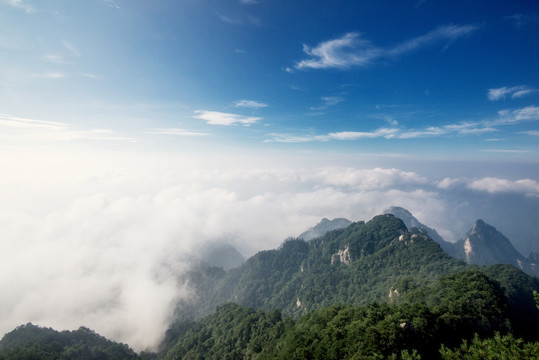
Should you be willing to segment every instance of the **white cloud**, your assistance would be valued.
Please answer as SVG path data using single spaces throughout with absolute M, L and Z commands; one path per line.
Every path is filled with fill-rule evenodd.
M 115 0 L 104 0 L 105 4 L 110 7 L 117 9 L 120 9 L 120 7 Z
M 357 66 L 365 66 L 380 58 L 390 58 L 402 55 L 413 51 L 421 47 L 443 40 L 454 40 L 469 34 L 478 29 L 476 25 L 447 25 L 441 26 L 426 34 L 406 41 L 394 47 L 383 48 L 373 45 L 370 41 L 363 39 L 359 33 L 354 32 L 348 33 L 341 37 L 323 42 L 314 47 L 303 44 L 303 52 L 311 57 L 303 60 L 296 63 L 294 68 L 299 70 L 310 69 L 326 69 L 330 68 L 345 69 Z M 288 67 L 287 71 L 292 71 Z
M 79 57 L 81 56 L 80 52 L 74 45 L 67 41 L 63 41 L 62 43 L 65 48 L 70 52 L 72 56 Z
M 443 40 L 454 40 L 467 35 L 478 29 L 478 27 L 474 25 L 444 25 L 446 26 L 441 26 L 426 34 L 406 41 L 390 49 L 386 49 L 386 56 L 396 56 L 410 52 L 429 44 Z
M 38 120 L 12 116 L 8 114 L 0 114 L 0 126 L 8 127 L 13 128 L 36 128 L 41 129 L 60 130 L 67 130 L 67 125 L 63 123 L 57 122 Z
M 268 134 L 269 138 L 265 142 L 310 142 L 319 141 L 342 140 L 358 140 L 368 138 L 403 139 L 409 139 L 429 137 L 435 137 L 453 134 L 464 135 L 471 135 L 497 131 L 496 128 L 483 126 L 478 123 L 461 123 L 457 124 L 452 124 L 441 126 L 432 126 L 417 130 L 411 129 L 395 128 L 381 128 L 371 131 L 346 131 L 330 133 L 323 135 L 307 135 L 301 136 L 289 134 L 284 134 L 274 133 Z
M 340 187 L 344 186 L 363 191 L 377 191 L 395 187 L 396 186 L 400 188 L 410 185 L 424 185 L 428 183 L 427 179 L 414 172 L 409 172 L 394 168 L 386 169 L 382 168 L 368 169 L 345 168 L 339 167 L 329 167 L 331 168 L 317 169 L 315 172 L 303 174 L 302 181 L 315 180 L 327 185 Z
M 250 15 L 231 15 L 217 14 L 218 18 L 222 21 L 229 24 L 234 25 L 242 25 L 240 26 L 248 25 L 252 25 L 259 26 L 261 23 L 260 19 L 254 16 Z
M 65 74 L 61 73 L 53 72 L 48 72 L 46 73 L 34 73 L 30 75 L 33 78 L 54 79 L 52 80 L 60 79 L 65 77 Z
M 108 337 L 130 344 L 138 350 L 157 344 L 166 329 L 174 300 L 191 294 L 188 288 L 176 286 L 175 277 L 189 266 L 185 259 L 202 245 L 228 234 L 234 246 L 248 255 L 262 249 L 277 247 L 287 236 L 298 234 L 324 217 L 344 216 L 353 219 L 368 219 L 386 207 L 398 203 L 412 209 L 428 201 L 433 194 L 415 189 L 405 190 L 396 189 L 404 183 L 413 186 L 424 182 L 419 175 L 394 169 L 359 170 L 338 168 L 303 170 L 204 170 L 198 168 L 157 171 L 168 182 L 159 187 L 147 182 L 155 172 L 139 161 L 137 175 L 122 172 L 123 162 L 113 174 L 93 170 L 90 177 L 83 177 L 76 171 L 83 165 L 80 158 L 70 162 L 57 158 L 62 172 L 73 172 L 76 176 L 53 176 L 55 183 L 44 183 L 44 177 L 26 177 L 23 182 L 12 182 L 12 175 L 0 179 L 0 199 L 4 205 L 0 211 L 0 225 L 3 229 L 0 250 L 11 255 L 0 263 L 0 286 L 5 290 L 0 293 L 0 331 L 4 332 L 29 321 L 45 326 L 67 329 L 85 325 Z M 28 169 L 28 165 L 43 167 L 52 174 L 57 170 L 48 162 L 33 165 L 31 157 L 21 169 Z M 20 208 L 24 203 L 32 204 L 32 209 Z M 91 164 L 102 164 L 104 159 L 95 159 Z M 41 194 L 30 199 L 35 191 Z
M 59 64 L 68 64 L 69 62 L 65 60 L 62 56 L 54 54 L 47 54 L 43 56 L 43 59 L 48 62 Z
M 71 141 L 81 139 L 85 139 L 99 141 L 111 141 L 136 142 L 136 138 L 115 135 L 112 131 L 100 129 L 98 130 L 94 129 L 76 130 L 70 125 L 65 123 L 32 119 L 14 116 L 7 114 L 0 114 L 0 127 L 4 127 L 6 130 L 0 134 L 0 137 L 7 138 L 13 141 Z
M 226 126 L 230 125 L 241 124 L 248 126 L 257 122 L 263 118 L 259 117 L 249 117 L 236 114 L 204 110 L 198 110 L 194 112 L 197 114 L 194 118 L 203 120 L 212 125 L 222 125 Z
M 237 107 L 256 108 L 263 108 L 268 106 L 267 104 L 260 102 L 252 100 L 248 100 L 242 99 L 244 100 L 239 100 L 235 102 L 235 106 Z
M 358 140 L 366 138 L 408 139 L 456 135 L 461 136 L 479 135 L 500 131 L 499 127 L 513 125 L 522 122 L 539 121 L 539 107 L 535 106 L 530 106 L 513 110 L 503 110 L 498 113 L 498 117 L 492 120 L 462 122 L 437 126 L 430 126 L 420 129 L 407 129 L 403 127 L 396 127 L 400 124 L 395 121 L 390 121 L 395 127 L 381 128 L 370 131 L 345 131 L 330 133 L 322 135 L 311 134 L 305 135 L 274 133 L 267 134 L 268 138 L 264 142 L 281 142 L 285 143 L 302 142 L 328 141 L 335 140 Z M 518 132 L 519 134 L 534 135 L 534 131 Z
M 512 111 L 511 115 L 515 121 L 532 121 L 539 120 L 539 107 L 535 106 L 530 106 Z
M 26 2 L 22 0 L 5 0 L 5 3 L 12 6 L 23 10 L 27 13 L 31 13 L 35 10 L 34 9 L 31 5 L 26 4 Z
M 519 134 L 523 134 L 531 136 L 539 136 L 539 130 L 531 130 L 529 131 L 519 132 Z
M 79 74 L 81 75 L 81 76 L 92 79 L 102 79 L 102 76 L 94 74 L 88 73 Z
M 324 110 L 336 105 L 344 101 L 345 100 L 343 97 L 339 96 L 324 96 L 326 97 L 321 97 L 322 103 L 321 105 L 314 107 L 310 107 L 310 110 Z
M 490 101 L 496 101 L 504 98 L 509 95 L 513 98 L 519 98 L 530 94 L 539 90 L 528 87 L 524 85 L 519 86 L 511 87 L 505 87 L 489 89 L 487 96 Z
M 161 135 L 165 135 L 186 136 L 196 136 L 194 137 L 202 136 L 206 136 L 210 134 L 204 132 L 190 131 L 184 129 L 178 128 L 162 128 L 160 129 L 155 129 L 147 131 L 147 133 Z
M 354 131 L 346 131 L 330 133 L 323 135 L 298 135 L 275 133 L 268 134 L 269 138 L 264 141 L 267 142 L 273 142 L 288 143 L 303 142 L 326 141 L 336 140 L 341 141 L 349 141 L 370 138 L 387 138 L 385 139 L 393 138 L 399 134 L 399 130 L 390 128 L 381 128 L 376 130 L 364 132 Z
M 527 25 L 532 24 L 539 22 L 539 17 L 534 15 L 533 15 L 514 14 L 514 15 L 506 17 L 506 19 L 513 21 L 515 27 L 519 29 L 520 28 Z
M 509 125 L 524 121 L 535 121 L 539 120 L 539 107 L 535 106 L 529 106 L 523 108 L 512 110 L 505 110 L 499 111 L 498 115 L 498 119 L 489 122 L 494 125 Z
M 70 329 L 85 325 L 110 338 L 130 344 L 138 350 L 157 344 L 167 327 L 175 299 L 192 295 L 190 288 L 176 285 L 175 278 L 188 267 L 187 258 L 205 244 L 225 237 L 246 256 L 263 249 L 275 248 L 287 237 L 297 235 L 323 218 L 347 217 L 352 220 L 367 220 L 393 205 L 405 207 L 422 221 L 449 237 L 455 231 L 454 204 L 441 196 L 440 184 L 417 172 L 395 168 L 360 169 L 355 167 L 293 166 L 276 159 L 279 167 L 256 168 L 267 161 L 254 154 L 248 162 L 234 158 L 234 165 L 212 155 L 210 160 L 191 154 L 164 156 L 144 153 L 113 154 L 96 151 L 85 153 L 66 151 L 54 152 L 25 150 L 1 152 L 0 207 L 0 252 L 8 255 L 0 265 L 0 332 L 6 332 L 27 321 L 60 329 Z M 538 193 L 537 182 L 532 180 L 510 181 L 497 178 L 494 190 L 507 183 Z M 484 180 L 470 187 L 484 192 Z M 107 135 L 111 131 L 104 129 L 92 129 L 95 134 Z M 443 179 L 441 184 L 453 184 L 454 180 Z M 64 126 L 55 123 L 44 126 Z
M 380 50 L 376 48 L 367 40 L 361 39 L 360 34 L 356 33 L 349 33 L 339 38 L 320 43 L 315 47 L 310 47 L 304 43 L 303 50 L 306 54 L 311 56 L 311 58 L 298 62 L 295 66 L 296 69 L 305 69 L 309 68 L 318 69 L 336 68 L 345 69 L 354 66 L 364 66 L 368 64 L 374 59 L 380 56 Z
M 327 136 L 328 139 L 343 140 L 355 140 L 363 138 L 379 138 L 377 137 L 391 138 L 395 136 L 398 132 L 398 130 L 389 128 L 381 128 L 371 132 L 365 132 L 345 131 L 341 132 L 329 133 Z
M 527 149 L 484 149 L 480 151 L 486 152 L 501 153 L 513 154 L 517 154 L 530 153 L 534 151 Z
M 437 187 L 441 189 L 448 189 L 452 187 L 461 182 L 461 180 L 460 179 L 456 179 L 447 177 L 437 183 Z
M 507 192 L 514 193 L 519 193 L 534 196 L 539 196 L 539 184 L 537 181 L 530 179 L 523 179 L 514 181 L 492 177 L 487 177 L 469 182 L 468 187 L 474 190 L 485 191 L 489 193 L 503 193 Z

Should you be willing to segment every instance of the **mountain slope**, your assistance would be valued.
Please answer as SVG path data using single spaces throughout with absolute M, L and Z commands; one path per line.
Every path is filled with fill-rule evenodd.
M 401 219 L 404 223 L 408 229 L 416 228 L 421 232 L 425 233 L 429 237 L 440 245 L 444 251 L 446 251 L 450 255 L 454 256 L 456 250 L 453 243 L 446 241 L 440 236 L 436 230 L 429 227 L 425 225 L 420 222 L 412 215 L 410 211 L 401 207 L 393 206 L 383 212 L 386 214 L 391 214 Z
M 220 304 L 232 302 L 259 309 L 279 309 L 287 316 L 299 316 L 314 309 L 337 303 L 361 305 L 374 301 L 387 301 L 404 284 L 411 288 L 429 283 L 443 275 L 463 269 L 465 264 L 447 255 L 440 246 L 425 235 L 409 232 L 401 220 L 392 215 L 379 215 L 368 222 L 356 222 L 344 229 L 330 231 L 323 236 L 307 242 L 301 239 L 292 239 L 285 242 L 279 249 L 258 252 L 239 267 L 228 271 L 212 268 L 194 270 L 188 277 L 189 283 L 199 295 L 196 299 L 178 304 L 176 314 L 178 320 L 194 319 L 209 314 Z
M 511 309 L 513 305 L 503 287 L 483 272 L 476 269 L 469 269 L 443 277 L 413 294 L 420 297 L 418 301 L 395 304 L 373 303 L 364 306 L 332 305 L 312 311 L 296 319 L 283 318 L 278 310 L 266 312 L 234 304 L 228 304 L 218 307 L 216 311 L 195 324 L 168 350 L 160 356 L 166 360 L 214 358 L 287 359 L 362 359 L 372 358 L 418 359 L 418 355 L 426 359 L 442 358 L 439 349 L 443 346 L 453 348 L 477 334 L 483 338 L 491 337 L 497 332 L 506 333 L 514 327 Z M 534 343 L 522 359 L 536 359 L 538 344 Z M 537 325 L 523 334 L 531 337 L 527 340 L 537 341 Z M 539 309 L 528 309 L 528 315 L 536 320 L 539 316 Z M 513 349 L 516 343 L 502 347 L 497 351 L 507 351 L 506 347 Z M 493 273 L 506 272 L 500 268 Z M 481 358 L 487 357 L 483 351 Z
M 469 264 L 483 265 L 504 264 L 510 264 L 533 276 L 539 276 L 539 258 L 533 253 L 526 259 L 515 249 L 510 241 L 493 227 L 478 219 L 471 230 L 465 235 L 465 239 L 452 243 L 446 241 L 433 229 L 421 223 L 407 210 L 403 208 L 392 206 L 383 213 L 392 214 L 402 220 L 407 227 L 411 232 L 415 227 L 419 232 L 424 233 L 439 244 L 445 252 L 454 257 L 463 260 Z

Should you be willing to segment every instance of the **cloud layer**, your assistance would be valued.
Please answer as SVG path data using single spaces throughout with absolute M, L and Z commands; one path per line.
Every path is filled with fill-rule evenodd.
M 139 350 L 156 345 L 166 329 L 175 299 L 194 295 L 189 288 L 177 283 L 176 279 L 189 265 L 189 259 L 203 244 L 225 239 L 247 256 L 259 250 L 277 247 L 286 237 L 297 235 L 323 218 L 347 217 L 352 220 L 367 220 L 392 205 L 404 206 L 423 222 L 435 228 L 449 240 L 457 240 L 482 210 L 470 199 L 485 199 L 499 194 L 539 201 L 539 185 L 532 179 L 479 178 L 475 179 L 447 178 L 440 181 L 415 172 L 394 168 L 361 169 L 352 167 L 260 168 L 239 165 L 226 167 L 195 162 L 191 165 L 182 163 L 176 158 L 159 163 L 155 158 L 134 157 L 114 159 L 65 154 L 43 158 L 36 154 L 16 158 L 0 155 L 0 161 L 7 174 L 0 181 L 0 225 L 2 232 L 0 251 L 6 255 L 0 265 L 0 331 L 6 332 L 28 321 L 61 329 L 71 329 L 85 325 L 108 337 L 130 344 Z M 87 164 L 101 164 L 97 169 Z
M 348 33 L 339 38 L 334 39 L 323 42 L 313 47 L 303 44 L 303 52 L 310 57 L 297 62 L 293 67 L 298 70 L 313 69 L 327 69 L 331 68 L 346 69 L 351 67 L 366 66 L 372 63 L 376 60 L 386 58 L 393 58 L 414 51 L 419 48 L 443 40 L 455 40 L 469 34 L 478 29 L 476 25 L 445 25 L 437 28 L 424 35 L 407 40 L 393 47 L 380 47 L 373 44 L 368 40 L 364 39 L 361 34 L 354 32 Z

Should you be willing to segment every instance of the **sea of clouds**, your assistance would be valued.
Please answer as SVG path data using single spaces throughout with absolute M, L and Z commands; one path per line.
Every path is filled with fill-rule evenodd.
M 516 230 L 507 235 L 523 236 L 538 223 L 536 208 L 539 202 L 539 185 L 534 179 L 504 179 L 495 177 L 467 178 L 436 178 L 396 168 L 363 168 L 332 166 L 276 167 L 230 165 L 217 166 L 170 157 L 166 159 L 125 157 L 105 158 L 90 154 L 43 156 L 34 151 L 12 158 L 6 156 L 0 157 L 5 174 L 0 181 L 0 252 L 3 256 L 0 266 L 0 333 L 8 332 L 17 326 L 29 322 L 61 330 L 86 326 L 109 338 L 126 343 L 138 350 L 155 348 L 167 328 L 174 302 L 183 297 L 193 296 L 192 290 L 176 281 L 177 277 L 189 267 L 189 258 L 205 244 L 225 239 L 247 257 L 260 250 L 278 247 L 285 238 L 299 234 L 324 218 L 345 217 L 353 221 L 368 220 L 392 205 L 406 207 L 422 222 L 436 229 L 448 241 L 457 241 L 479 216 L 502 230 L 512 231 L 511 226 L 503 225 L 503 219 L 520 219 L 521 235 Z M 530 250 L 524 242 L 520 247 L 521 251 Z

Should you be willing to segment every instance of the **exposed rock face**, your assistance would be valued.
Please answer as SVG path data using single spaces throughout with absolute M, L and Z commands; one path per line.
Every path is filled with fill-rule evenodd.
M 407 233 L 405 234 L 401 234 L 396 240 L 403 243 L 408 246 L 409 245 L 413 244 L 415 240 L 420 238 L 424 239 L 428 239 L 426 235 L 422 233 Z
M 400 293 L 399 293 L 398 289 L 394 289 L 392 287 L 389 291 L 388 297 L 390 301 L 392 301 L 396 300 L 400 297 Z
M 349 246 L 346 246 L 344 250 L 340 250 L 335 254 L 332 256 L 331 260 L 331 264 L 337 263 L 338 262 L 346 264 L 344 265 L 349 265 L 352 261 L 352 259 L 351 254 L 349 250 Z
M 472 263 L 474 253 L 470 240 L 471 239 L 467 237 L 465 241 L 464 242 L 463 248 L 465 253 L 465 261 L 468 263 Z
M 303 238 L 306 242 L 315 238 L 320 237 L 324 235 L 329 231 L 331 231 L 348 227 L 352 222 L 344 218 L 338 218 L 331 220 L 326 219 L 328 218 L 324 218 L 315 226 L 310 228 L 298 236 L 298 238 Z

